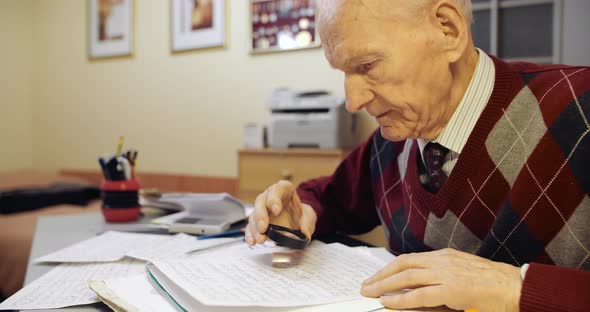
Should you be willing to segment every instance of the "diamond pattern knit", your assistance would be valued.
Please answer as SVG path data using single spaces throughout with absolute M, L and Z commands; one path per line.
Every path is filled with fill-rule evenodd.
M 580 311 L 590 306 L 590 234 L 590 72 L 590 68 L 558 65 L 542 66 L 525 63 L 509 63 L 493 58 L 496 68 L 496 80 L 492 96 L 476 125 L 451 174 L 436 195 L 427 191 L 420 182 L 418 163 L 420 156 L 416 140 L 391 142 L 384 139 L 378 131 L 347 158 L 331 177 L 319 178 L 300 185 L 298 192 L 303 202 L 312 205 L 318 214 L 317 232 L 340 231 L 350 233 L 363 233 L 380 224 L 384 224 L 391 251 L 395 253 L 419 252 L 449 247 L 518 266 L 531 262 L 521 295 L 521 311 Z

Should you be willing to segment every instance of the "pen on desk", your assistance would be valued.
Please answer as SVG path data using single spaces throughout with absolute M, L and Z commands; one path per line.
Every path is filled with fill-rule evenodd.
M 188 255 L 203 251 L 209 251 L 213 249 L 222 248 L 226 247 L 229 245 L 231 245 L 239 243 L 245 243 L 245 242 L 244 238 L 234 238 L 233 240 L 229 240 L 229 241 L 214 245 L 204 248 L 199 248 L 194 250 L 190 250 L 184 253 Z
M 214 238 L 231 237 L 235 237 L 243 235 L 245 230 L 244 228 L 239 228 L 241 229 L 236 229 L 230 230 L 223 232 L 214 234 L 204 235 L 198 236 L 197 239 L 201 240 Z

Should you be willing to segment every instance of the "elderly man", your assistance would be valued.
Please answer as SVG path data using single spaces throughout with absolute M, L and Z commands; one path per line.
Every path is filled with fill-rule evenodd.
M 590 68 L 557 65 L 543 66 L 526 63 L 506 63 L 475 48 L 470 34 L 471 10 L 470 0 L 318 0 L 321 36 L 326 58 L 331 65 L 344 73 L 348 111 L 355 112 L 364 109 L 377 120 L 380 129 L 345 159 L 332 176 L 320 178 L 304 183 L 296 190 L 292 184 L 281 180 L 258 197 L 245 236 L 249 245 L 263 242 L 269 222 L 300 229 L 307 235 L 330 232 L 363 233 L 383 223 L 391 251 L 400 256 L 359 286 L 363 295 L 380 298 L 385 306 L 398 309 L 441 306 L 459 309 L 475 308 L 483 311 L 578 311 L 590 309 L 590 271 L 590 236 L 590 87 Z M 403 289 L 412 289 L 404 293 L 395 293 Z

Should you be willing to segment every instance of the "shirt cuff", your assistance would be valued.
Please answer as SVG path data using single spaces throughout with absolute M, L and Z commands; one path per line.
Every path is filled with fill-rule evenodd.
M 529 267 L 529 266 L 528 262 L 527 264 L 522 265 L 520 269 L 520 272 L 521 278 L 524 282 L 526 274 Z

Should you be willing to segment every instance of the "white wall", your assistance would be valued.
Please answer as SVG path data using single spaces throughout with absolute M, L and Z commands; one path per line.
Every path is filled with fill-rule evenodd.
M 6 70 L 0 71 L 0 139 L 5 143 L 0 160 L 0 170 L 34 166 L 38 169 L 53 170 L 64 168 L 97 168 L 96 159 L 99 155 L 113 152 L 119 135 L 125 135 L 128 144 L 141 150 L 139 170 L 209 175 L 236 176 L 236 150 L 240 147 L 242 125 L 247 122 L 264 122 L 268 116 L 264 103 L 271 90 L 282 85 L 302 89 L 324 88 L 342 95 L 342 75 L 329 68 L 320 49 L 258 56 L 249 56 L 248 0 L 229 0 L 229 48 L 172 55 L 169 50 L 169 1 L 154 1 L 136 0 L 135 53 L 134 58 L 88 62 L 86 55 L 86 0 L 0 0 L 0 38 L 7 38 L 0 51 L 0 63 Z M 590 43 L 588 39 L 590 0 L 565 0 L 564 5 L 564 39 L 563 62 L 571 64 L 590 64 Z M 376 125 L 367 114 L 361 114 L 361 136 L 366 137 Z
M 33 30 L 32 22 L 33 14 L 33 2 L 29 0 L 0 0 L 0 37 L 2 41 L 0 45 L 0 172 L 32 167 L 32 100 L 31 96 L 33 68 L 32 64 Z
M 97 168 L 97 156 L 114 152 L 119 135 L 125 135 L 127 144 L 140 150 L 139 169 L 147 171 L 172 172 L 194 174 L 232 176 L 237 175 L 237 150 L 240 146 L 243 125 L 248 122 L 264 122 L 268 116 L 264 102 L 274 88 L 284 86 L 300 89 L 327 89 L 342 96 L 343 75 L 329 68 L 321 49 L 257 56 L 249 56 L 248 1 L 229 1 L 229 43 L 227 49 L 170 55 L 169 46 L 169 1 L 136 1 L 135 54 L 134 58 L 88 62 L 86 55 L 86 1 L 76 0 L 35 1 L 34 27 L 36 38 L 34 56 L 37 74 L 34 81 L 34 127 L 35 167 L 47 170 L 63 168 Z M 367 136 L 376 125 L 363 113 L 361 125 L 363 136 Z
M 590 0 L 564 0 L 563 31 L 564 31 L 562 57 L 563 63 L 575 65 L 590 65 L 590 15 Z

